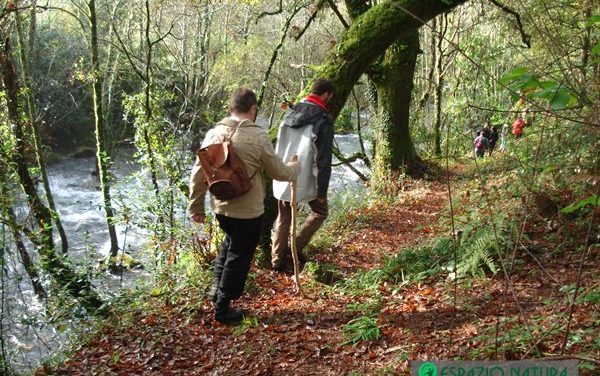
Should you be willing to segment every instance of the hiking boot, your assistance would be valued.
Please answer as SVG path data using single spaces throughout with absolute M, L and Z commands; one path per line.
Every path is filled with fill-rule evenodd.
M 218 291 L 218 284 L 214 283 L 206 294 L 206 297 L 211 301 L 215 303 L 216 303 L 217 299 Z
M 234 323 L 238 322 L 242 320 L 244 315 L 241 309 L 237 308 L 230 308 L 230 300 L 218 300 L 215 307 L 215 314 L 214 316 L 215 320 L 223 324 L 227 324 Z

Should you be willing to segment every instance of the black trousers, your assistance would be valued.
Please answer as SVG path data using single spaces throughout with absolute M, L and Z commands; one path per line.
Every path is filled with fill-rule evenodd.
M 263 216 L 252 219 L 240 219 L 228 217 L 217 214 L 216 217 L 219 223 L 220 227 L 225 233 L 225 238 L 220 248 L 219 253 L 213 263 L 214 281 L 218 286 L 217 300 L 222 301 L 227 301 L 239 298 L 243 292 L 254 253 L 258 244 L 263 224 Z

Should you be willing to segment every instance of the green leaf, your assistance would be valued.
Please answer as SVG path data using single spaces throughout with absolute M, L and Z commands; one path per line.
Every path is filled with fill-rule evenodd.
M 543 90 L 535 92 L 532 96 L 543 99 L 547 100 L 553 110 L 559 110 L 564 109 L 568 107 L 577 103 L 577 97 L 568 89 L 565 86 L 561 85 L 555 81 L 544 81 L 539 83 L 539 85 Z
M 560 110 L 568 108 L 572 105 L 577 103 L 577 98 L 571 94 L 568 90 L 561 86 L 557 91 L 550 103 L 551 108 L 554 110 Z
M 517 68 L 510 71 L 500 78 L 500 83 L 505 84 L 516 80 L 520 80 L 523 75 L 527 74 L 527 70 L 524 68 Z
M 600 15 L 593 15 L 587 20 L 586 25 L 586 26 L 591 27 L 589 26 L 594 26 L 594 24 L 600 24 Z
M 595 194 L 592 195 L 576 203 L 574 203 L 560 210 L 561 213 L 567 214 L 572 213 L 582 208 L 587 205 L 598 206 L 600 206 L 599 197 Z
M 600 55 L 600 42 L 593 47 L 591 51 L 591 55 L 594 56 Z

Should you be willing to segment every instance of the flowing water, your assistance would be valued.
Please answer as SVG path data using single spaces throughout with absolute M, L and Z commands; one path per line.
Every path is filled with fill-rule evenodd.
M 48 165 L 48 172 L 55 203 L 67 235 L 69 246 L 68 254 L 77 266 L 84 270 L 97 263 L 100 258 L 108 253 L 110 243 L 98 180 L 93 174 L 95 169 L 93 157 L 83 158 L 66 157 Z M 76 323 L 68 321 L 55 325 L 49 324 L 44 316 L 45 305 L 37 299 L 11 245 L 9 236 L 2 231 L 0 247 L 5 261 L 3 287 L 2 323 L 6 349 L 11 366 L 19 372 L 35 367 L 41 359 L 56 351 L 74 331 Z M 142 179 L 148 179 L 147 174 L 140 173 L 140 166 L 134 162 L 133 149 L 122 149 L 114 161 L 112 171 L 115 177 L 111 192 L 117 213 L 125 206 L 134 208 L 132 215 L 144 216 L 136 209 L 143 198 L 141 192 L 149 192 L 147 184 L 142 184 Z M 130 287 L 138 280 L 149 275 L 140 269 L 126 271 L 119 275 L 105 273 L 93 278 L 95 288 L 107 298 L 118 293 L 120 289 Z M 120 248 L 137 258 L 144 259 L 139 253 L 148 241 L 149 232 L 132 225 L 117 225 L 117 234 Z M 363 185 L 356 175 L 345 165 L 333 167 L 329 192 L 330 197 L 348 190 L 361 190 Z M 336 136 L 336 143 L 344 155 L 350 155 L 359 150 L 358 139 L 355 135 Z M 363 173 L 367 172 L 362 161 L 352 164 Z M 179 203 L 178 214 L 184 217 L 185 201 Z M 27 215 L 28 209 L 22 208 L 18 214 L 22 218 Z M 57 245 L 60 238 L 56 237 Z

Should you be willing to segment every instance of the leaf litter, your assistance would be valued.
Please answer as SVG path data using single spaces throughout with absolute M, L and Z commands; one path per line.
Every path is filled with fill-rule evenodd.
M 544 266 L 543 274 L 531 257 L 520 255 L 525 264 L 511 275 L 509 289 L 503 274 L 454 283 L 441 274 L 400 287 L 393 283 L 382 283 L 377 292 L 381 305 L 373 313 L 382 332 L 379 339 L 347 344 L 343 326 L 361 314 L 348 308 L 354 304 L 365 302 L 367 298 L 340 293 L 303 276 L 310 300 L 295 294 L 293 276 L 253 268 L 254 278 L 251 283 L 257 286 L 235 303 L 249 314 L 250 320 L 236 327 L 222 325 L 213 320 L 211 306 L 206 300 L 196 305 L 192 316 L 178 307 L 156 303 L 153 310 L 135 312 L 128 324 L 108 324 L 58 368 L 41 367 L 35 375 L 359 375 L 409 375 L 409 360 L 446 359 L 514 359 L 559 356 L 569 304 L 560 287 L 576 281 L 575 261 L 579 256 L 574 243 L 566 256 L 556 257 L 548 252 L 537 256 Z M 360 214 L 367 219 L 365 225 L 340 234 L 331 249 L 311 251 L 310 258 L 319 263 L 336 265 L 348 277 L 357 272 L 374 270 L 403 249 L 421 244 L 442 234 L 440 216 L 447 202 L 445 186 L 439 181 L 405 190 L 396 204 L 382 203 L 373 205 Z M 598 302 L 576 305 L 566 354 L 598 359 L 600 355 Z M 584 269 L 582 286 L 592 286 L 598 279 L 599 247 L 595 244 Z M 530 222 L 531 235 L 543 227 Z M 545 242 L 547 237 L 541 234 L 531 241 Z M 593 364 L 582 375 L 595 373 Z M 199 302 L 203 296 L 188 297 Z

